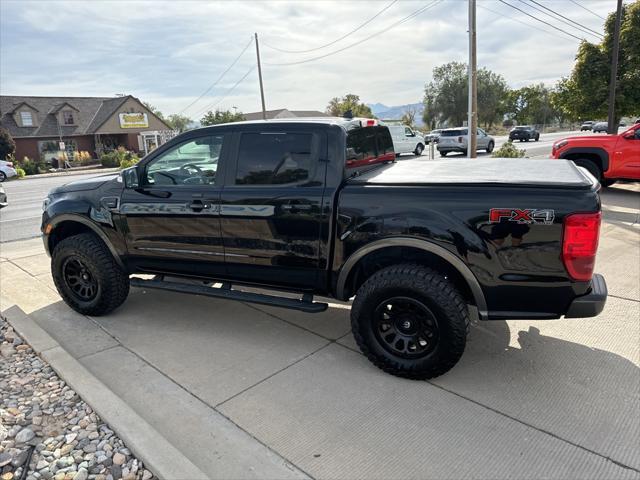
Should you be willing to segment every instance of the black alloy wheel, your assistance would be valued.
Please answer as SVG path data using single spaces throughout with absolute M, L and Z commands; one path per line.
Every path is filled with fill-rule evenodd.
M 62 274 L 64 281 L 70 292 L 74 296 L 81 302 L 89 302 L 96 297 L 99 288 L 98 283 L 94 275 L 86 264 L 79 257 L 71 256 L 64 261 L 62 269 Z

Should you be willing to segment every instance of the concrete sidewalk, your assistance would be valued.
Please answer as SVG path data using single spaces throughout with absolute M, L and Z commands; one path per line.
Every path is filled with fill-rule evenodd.
M 404 381 L 378 371 L 357 351 L 349 331 L 349 309 L 334 302 L 327 312 L 314 315 L 201 297 L 133 289 L 127 302 L 113 314 L 95 319 L 70 311 L 55 292 L 39 239 L 3 245 L 0 254 L 0 309 L 18 305 L 71 355 L 210 478 L 387 478 L 640 478 L 640 416 L 640 227 L 636 223 L 639 194 L 634 188 L 605 194 L 606 209 L 621 216 L 605 214 L 597 270 L 606 275 L 610 296 L 604 312 L 597 318 L 550 321 L 485 322 L 472 328 L 464 358 L 451 372 L 431 382 Z

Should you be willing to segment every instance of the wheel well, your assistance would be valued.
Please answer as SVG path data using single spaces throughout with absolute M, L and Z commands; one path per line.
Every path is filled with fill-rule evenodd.
M 574 153 L 570 153 L 562 157 L 563 159 L 575 161 L 578 160 L 584 160 L 591 161 L 598 166 L 598 167 L 602 173 L 604 169 L 601 157 L 594 153 L 584 153 L 576 152 Z
M 455 285 L 462 295 L 467 303 L 475 305 L 476 301 L 469 285 L 460 272 L 451 264 L 436 254 L 418 248 L 394 246 L 376 250 L 366 255 L 358 261 L 349 273 L 345 286 L 345 297 L 349 298 L 354 295 L 363 283 L 376 272 L 388 266 L 404 263 L 418 263 L 431 268 L 439 272 Z
M 55 226 L 55 227 L 49 235 L 48 242 L 49 252 L 53 253 L 53 251 L 58 243 L 66 238 L 82 233 L 93 233 L 93 230 L 89 227 L 79 222 L 71 221 L 64 221 Z

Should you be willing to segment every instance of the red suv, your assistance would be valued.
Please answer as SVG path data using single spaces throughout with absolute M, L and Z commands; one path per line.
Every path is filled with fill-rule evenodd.
M 621 134 L 604 136 L 598 135 L 568 137 L 555 142 L 552 148 L 552 157 L 573 160 L 577 165 L 585 168 L 606 187 L 618 180 L 640 180 L 640 124 L 636 124 Z

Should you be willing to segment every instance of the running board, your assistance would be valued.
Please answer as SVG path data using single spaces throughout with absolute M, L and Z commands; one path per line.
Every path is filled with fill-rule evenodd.
M 224 282 L 221 287 L 213 287 L 166 281 L 153 279 L 149 280 L 133 277 L 130 280 L 130 285 L 134 287 L 165 290 L 174 292 L 192 294 L 248 302 L 270 306 L 279 307 L 297 310 L 309 313 L 317 313 L 325 311 L 329 306 L 325 303 L 313 302 L 313 296 L 304 294 L 301 299 L 282 297 L 241 291 L 232 289 L 230 284 Z

